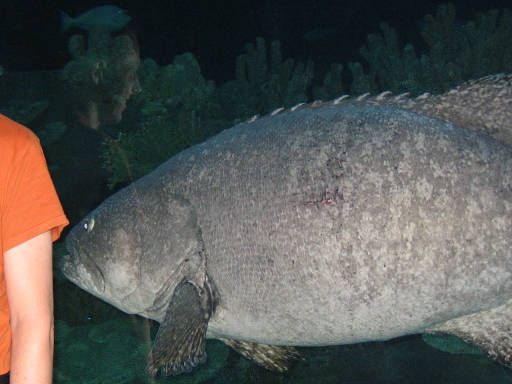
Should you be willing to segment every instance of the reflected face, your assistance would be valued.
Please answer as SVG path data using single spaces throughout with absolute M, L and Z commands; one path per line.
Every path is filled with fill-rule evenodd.
M 108 123 L 115 124 L 121 121 L 123 112 L 125 111 L 127 102 L 132 95 L 137 92 L 137 91 L 140 86 L 137 73 L 140 63 L 140 59 L 138 53 L 133 49 L 120 58 L 114 63 L 116 74 L 114 85 L 115 86 L 114 95 L 105 112 L 101 120 Z

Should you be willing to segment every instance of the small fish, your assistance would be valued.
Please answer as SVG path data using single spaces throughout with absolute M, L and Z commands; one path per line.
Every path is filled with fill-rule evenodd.
M 111 32 L 118 31 L 127 25 L 131 18 L 124 10 L 116 6 L 106 5 L 92 8 L 74 18 L 70 17 L 67 13 L 61 12 L 62 31 L 65 31 L 73 27 L 89 30 L 97 27 L 106 29 Z

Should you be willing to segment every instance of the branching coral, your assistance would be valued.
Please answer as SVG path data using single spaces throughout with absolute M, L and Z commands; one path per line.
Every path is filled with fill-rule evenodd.
M 205 80 L 200 71 L 199 65 L 192 54 L 186 53 L 175 58 L 172 64 L 162 67 L 150 59 L 144 60 L 139 71 L 141 91 L 134 99 L 134 105 L 143 113 L 142 122 L 136 131 L 125 134 L 116 139 L 107 140 L 104 153 L 105 164 L 111 176 L 109 182 L 113 188 L 116 184 L 129 182 L 143 175 L 171 156 L 193 144 L 200 142 L 224 128 L 229 124 L 220 117 L 220 108 L 215 97 L 215 86 L 213 82 Z
M 236 79 L 228 82 L 219 89 L 219 98 L 225 115 L 231 119 L 243 119 L 255 114 L 264 114 L 280 107 L 288 107 L 307 100 L 307 93 L 313 78 L 313 62 L 304 63 L 296 62 L 292 59 L 283 60 L 279 41 L 272 42 L 270 46 L 270 52 L 268 52 L 265 42 L 262 38 L 257 38 L 255 45 L 248 43 L 245 48 L 246 52 L 238 57 L 236 63 Z
M 329 72 L 327 72 L 324 78 L 322 86 L 317 86 L 313 88 L 313 95 L 315 100 L 330 100 L 341 95 L 344 89 L 343 81 L 342 77 L 343 65 L 338 63 L 331 64 Z
M 213 81 L 208 81 L 202 76 L 198 62 L 191 53 L 186 53 L 175 57 L 173 63 L 164 67 L 159 67 L 157 63 L 150 59 L 144 60 L 139 71 L 142 92 L 137 98 L 142 104 L 143 113 L 147 115 L 153 115 L 158 110 L 161 112 L 165 112 L 169 109 L 183 108 L 189 111 L 193 110 L 202 115 L 214 113 L 217 107 L 214 97 L 215 86 Z
M 381 24 L 381 33 L 368 35 L 367 45 L 361 48 L 360 53 L 369 66 L 366 74 L 361 64 L 352 62 L 349 66 L 353 76 L 352 93 L 356 94 L 388 90 L 398 93 L 408 91 L 414 94 L 427 91 L 434 93 L 442 92 L 463 81 L 493 73 L 512 70 L 512 47 L 509 42 L 512 41 L 512 13 L 507 10 L 502 11 L 492 10 L 478 15 L 475 21 L 470 21 L 462 26 L 456 22 L 454 5 L 449 4 L 439 6 L 434 16 L 430 15 L 426 16 L 421 34 L 428 48 L 425 53 L 418 55 L 409 43 L 402 48 L 395 30 L 386 24 Z
M 68 49 L 72 58 L 65 66 L 62 73 L 64 79 L 69 88 L 68 97 L 70 102 L 81 104 L 92 102 L 109 97 L 115 98 L 122 83 L 121 78 L 127 69 L 127 65 L 134 66 L 138 65 L 138 58 L 129 35 L 124 35 L 112 37 L 109 32 L 101 29 L 93 29 L 88 33 L 87 45 L 83 35 L 74 35 L 69 39 Z
M 145 60 L 142 64 L 139 72 L 141 91 L 134 99 L 134 104 L 139 107 L 143 115 L 143 122 L 136 132 L 126 134 L 117 139 L 107 141 L 104 154 L 105 164 L 111 175 L 110 186 L 131 181 L 143 175 L 174 154 L 201 141 L 227 127 L 235 121 L 258 113 L 265 113 L 281 106 L 288 106 L 307 101 L 306 93 L 312 80 L 313 72 L 312 64 L 295 63 L 292 59 L 282 60 L 279 42 L 272 43 L 269 58 L 263 39 L 258 39 L 256 45 L 247 44 L 246 53 L 238 57 L 236 69 L 236 80 L 226 83 L 221 89 L 216 90 L 213 82 L 205 80 L 201 74 L 199 66 L 193 55 L 188 53 L 176 57 L 172 64 L 162 68 L 152 60 Z
M 343 65 L 332 64 L 321 85 L 313 87 L 313 63 L 296 62 L 292 59 L 283 60 L 280 43 L 274 40 L 268 48 L 263 38 L 256 39 L 256 44 L 246 44 L 245 53 L 237 57 L 235 79 L 216 89 L 213 82 L 205 80 L 193 55 L 188 53 L 176 57 L 173 64 L 161 68 L 153 60 L 145 60 L 140 69 L 142 91 L 136 98 L 136 104 L 142 112 L 144 120 L 139 130 L 107 144 L 106 163 L 112 175 L 111 183 L 127 182 L 144 174 L 175 153 L 216 133 L 235 122 L 255 115 L 268 113 L 277 108 L 288 107 L 307 101 L 311 89 L 315 99 L 328 100 L 341 95 L 344 89 L 350 89 L 352 94 L 374 93 L 386 90 L 396 93 L 409 92 L 416 94 L 426 92 L 437 93 L 442 92 L 463 81 L 502 71 L 512 71 L 512 14 L 508 11 L 488 11 L 462 26 L 456 22 L 454 6 L 450 5 L 439 6 L 434 16 L 425 16 L 422 34 L 427 49 L 419 54 L 411 44 L 403 44 L 394 30 L 386 24 L 381 24 L 381 33 L 368 35 L 367 44 L 359 51 L 366 63 L 349 63 L 347 67 L 352 75 L 351 87 L 343 86 Z M 80 52 L 80 43 L 75 49 Z

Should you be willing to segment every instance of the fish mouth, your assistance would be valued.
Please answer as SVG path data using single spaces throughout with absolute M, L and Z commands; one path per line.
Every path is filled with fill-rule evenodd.
M 60 261 L 60 263 L 59 268 L 66 278 L 74 282 L 76 281 L 76 275 L 75 277 L 74 272 L 77 268 L 73 268 L 72 256 L 68 253 L 68 254 L 63 255 Z
M 60 269 L 66 278 L 81 288 L 94 295 L 105 292 L 105 279 L 101 270 L 94 259 L 86 251 L 81 245 L 77 231 L 83 227 L 82 222 L 72 229 L 70 233 L 66 236 L 65 245 L 68 252 L 62 258 L 60 265 Z
M 90 258 L 91 263 L 87 267 L 71 254 L 65 254 L 62 258 L 60 265 L 60 269 L 66 278 L 81 288 L 92 294 L 96 295 L 99 293 L 103 293 L 105 289 L 105 280 L 103 274 L 96 264 Z M 92 268 L 94 275 L 86 269 Z

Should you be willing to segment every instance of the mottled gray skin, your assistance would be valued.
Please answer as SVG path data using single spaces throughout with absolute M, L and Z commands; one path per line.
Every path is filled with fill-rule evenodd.
M 512 235 L 512 149 L 498 141 L 440 120 L 395 107 L 362 102 L 350 102 L 298 109 L 239 125 L 175 156 L 147 176 L 110 198 L 73 230 L 67 241 L 72 257 L 64 269 L 69 278 L 92 293 L 130 313 L 136 313 L 161 321 L 179 277 L 186 275 L 201 284 L 205 272 L 214 283 L 220 302 L 208 325 L 208 337 L 246 340 L 268 344 L 306 346 L 339 344 L 386 339 L 422 331 L 435 324 L 470 313 L 499 306 L 512 297 L 512 257 L 510 246 Z M 84 231 L 81 226 L 94 220 L 94 230 Z

